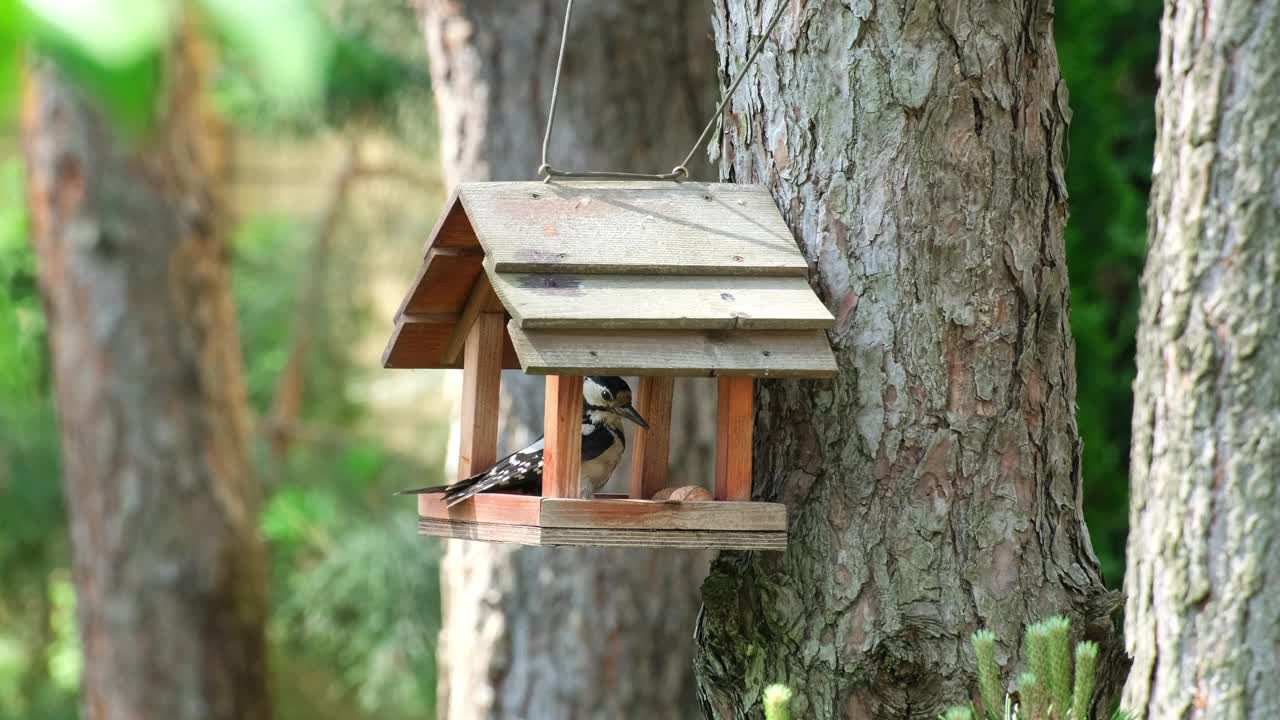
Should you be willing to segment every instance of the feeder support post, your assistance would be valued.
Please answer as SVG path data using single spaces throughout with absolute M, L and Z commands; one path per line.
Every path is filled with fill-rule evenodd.
M 753 379 L 749 377 L 720 377 L 719 382 L 716 442 L 715 487 L 714 498 L 718 500 L 750 501 L 751 497 L 752 479 L 753 391 Z
M 544 423 L 544 460 L 542 496 L 552 498 L 581 498 L 580 476 L 582 429 L 582 376 L 561 375 L 546 377 Z
M 504 316 L 499 313 L 481 313 L 468 332 L 465 343 L 460 436 L 460 450 L 457 470 L 459 479 L 464 479 L 491 467 L 496 460 L 499 397 L 503 348 Z
M 674 379 L 670 376 L 642 376 L 632 403 L 649 424 L 649 430 L 636 430 L 633 434 L 633 449 L 628 496 L 633 499 L 648 499 L 667 486 L 668 477 L 671 419 Z

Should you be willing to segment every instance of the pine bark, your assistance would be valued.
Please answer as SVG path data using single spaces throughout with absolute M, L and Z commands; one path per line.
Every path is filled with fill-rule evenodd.
M 1275 489 L 1280 456 L 1280 193 L 1280 6 L 1278 1 L 1207 3 L 1167 0 L 1162 26 L 1154 176 L 1148 257 L 1143 277 L 1133 424 L 1131 529 L 1128 551 L 1126 632 L 1134 666 L 1124 694 L 1124 707 L 1148 718 L 1272 718 L 1280 716 L 1280 512 Z
M 936 718 L 948 705 L 968 702 L 974 687 L 970 633 L 988 627 L 999 637 L 997 656 L 1007 677 L 1022 667 L 1020 641 L 1026 624 L 1059 612 L 1106 648 L 1101 696 L 1112 697 L 1125 668 L 1110 615 L 1117 598 L 1105 591 L 1081 514 L 1080 446 L 1074 413 L 1076 387 L 1062 230 L 1067 216 L 1063 146 L 1070 115 L 1052 37 L 1053 2 L 928 2 L 855 0 L 847 3 L 793 3 L 724 116 L 720 143 L 722 180 L 767 184 L 812 266 L 812 282 L 837 319 L 830 336 L 841 369 L 833 382 L 762 381 L 757 386 L 754 496 L 788 504 L 791 546 L 786 554 L 723 553 L 705 584 L 696 674 L 709 718 L 761 717 L 760 693 L 769 682 L 787 682 L 796 692 L 796 718 Z M 776 2 L 716 0 L 714 22 L 722 84 L 735 78 Z
M 438 717 L 453 720 L 545 718 L 684 718 L 696 715 L 691 635 L 699 605 L 698 586 L 706 572 L 708 556 L 699 552 L 566 548 L 526 548 L 451 541 L 443 563 L 444 625 L 439 649 L 440 685 Z M 666 171 L 679 162 L 713 106 L 712 55 L 706 9 L 684 0 L 595 0 L 576 4 L 561 83 L 550 161 L 563 169 Z M 426 0 L 423 16 L 441 132 L 441 152 L 447 181 L 516 180 L 536 177 L 565 2 L 508 2 L 504 0 Z M 703 382 L 677 384 L 674 414 L 672 479 L 682 484 L 704 480 L 711 453 L 715 387 Z M 543 379 L 504 373 L 504 392 L 511 401 L 502 443 L 511 450 L 541 433 Z
M 220 182 L 225 162 L 217 128 L 204 108 L 204 61 L 196 38 L 184 31 L 169 52 L 155 126 L 143 137 L 124 137 L 103 114 L 48 63 L 35 63 L 30 75 L 24 129 L 30 207 L 41 288 L 48 317 L 53 376 L 60 419 L 83 669 L 83 715 L 91 720 L 254 720 L 270 716 L 266 685 L 264 552 L 256 533 L 257 490 L 247 466 L 246 405 L 228 274 Z

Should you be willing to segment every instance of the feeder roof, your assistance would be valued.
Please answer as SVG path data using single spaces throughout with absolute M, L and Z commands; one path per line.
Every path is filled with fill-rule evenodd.
M 808 285 L 806 264 L 769 193 L 760 185 L 651 182 L 462 183 L 430 237 L 424 262 L 396 317 L 396 330 L 383 357 L 385 367 L 440 368 L 460 367 L 464 339 L 479 312 L 503 312 L 510 316 L 503 365 L 533 374 L 643 374 L 790 376 L 823 377 L 835 374 L 835 362 L 824 332 L 834 319 Z

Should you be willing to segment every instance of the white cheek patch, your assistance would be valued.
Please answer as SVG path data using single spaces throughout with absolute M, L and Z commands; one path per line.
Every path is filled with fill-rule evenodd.
M 606 404 L 602 394 L 602 387 L 591 381 L 585 381 L 583 389 L 584 400 L 588 405 L 602 406 Z

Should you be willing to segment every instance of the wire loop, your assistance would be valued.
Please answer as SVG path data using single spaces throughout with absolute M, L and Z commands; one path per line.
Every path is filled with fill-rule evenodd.
M 682 162 L 674 167 L 670 172 L 657 174 L 607 171 L 567 171 L 556 168 L 548 162 L 548 152 L 553 127 L 559 87 L 574 0 L 567 0 L 563 29 L 555 73 L 542 148 L 542 160 L 536 172 L 546 183 L 556 178 L 677 181 L 690 176 L 687 167 L 712 130 L 769 38 L 780 19 L 787 4 L 784 0 L 777 0 L 778 6 L 764 30 L 759 41 L 748 55 L 736 78 L 718 104 L 707 123 Z

